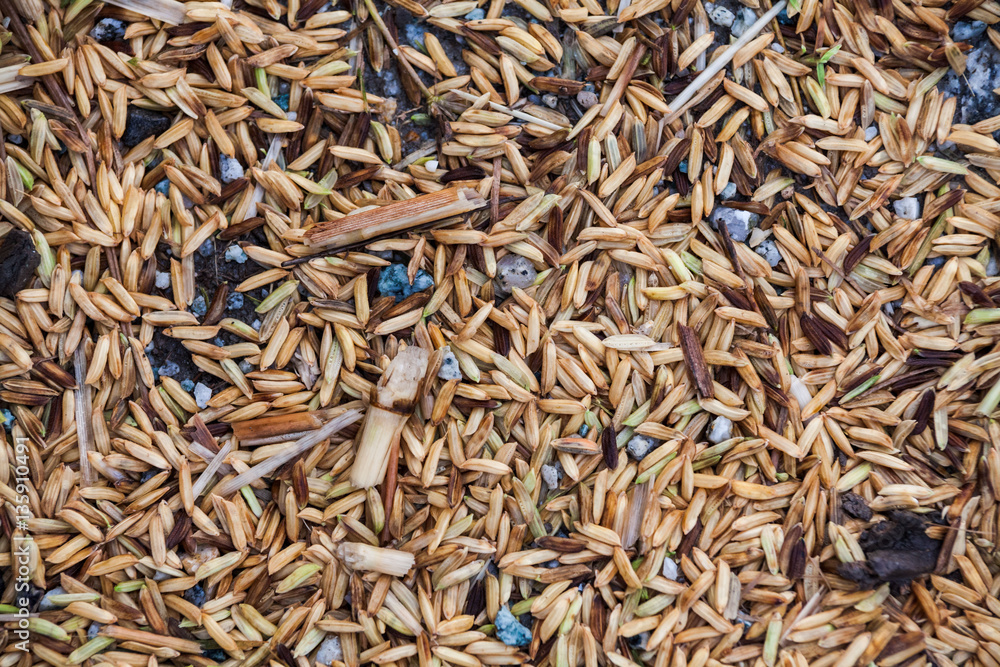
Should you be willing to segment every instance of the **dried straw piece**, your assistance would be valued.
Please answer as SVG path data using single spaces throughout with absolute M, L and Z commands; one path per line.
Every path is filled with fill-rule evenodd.
M 186 19 L 187 11 L 183 3 L 176 0 L 107 0 L 108 3 L 146 16 L 149 18 L 173 25 L 181 25 Z
M 447 188 L 440 191 L 352 214 L 336 220 L 316 225 L 306 233 L 306 240 L 310 247 L 317 249 L 352 245 L 384 235 L 400 232 L 414 227 L 470 212 L 484 207 L 488 204 L 475 190 L 464 188 Z

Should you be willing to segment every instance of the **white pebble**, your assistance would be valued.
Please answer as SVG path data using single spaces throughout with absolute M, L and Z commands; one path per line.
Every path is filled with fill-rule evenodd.
M 443 348 L 444 354 L 437 376 L 441 379 L 446 381 L 463 379 L 458 359 L 448 346 Z
M 170 286 L 171 282 L 171 277 L 169 272 L 156 272 L 155 282 L 155 286 L 159 289 L 166 289 Z
M 778 53 L 784 53 L 785 51 L 784 47 L 780 44 L 776 42 L 772 43 L 770 48 L 775 52 Z
M 879 128 L 874 124 L 865 129 L 865 141 L 870 141 L 879 135 Z
M 664 558 L 662 574 L 665 578 L 674 581 L 678 581 L 679 570 L 676 562 L 670 558 Z
M 728 9 L 722 6 L 715 6 L 708 14 L 708 18 L 713 24 L 726 27 L 731 27 L 735 20 L 735 14 Z
M 733 424 L 731 420 L 723 416 L 718 416 L 713 422 L 708 438 L 711 443 L 718 444 L 732 438 L 732 428 Z
M 226 249 L 225 256 L 225 261 L 233 261 L 242 264 L 247 261 L 248 257 L 245 251 L 238 245 L 233 244 Z
M 896 215 L 904 219 L 913 220 L 920 217 L 920 200 L 915 197 L 904 197 L 893 202 L 893 207 Z
M 211 399 L 212 395 L 211 389 L 200 382 L 195 385 L 193 393 L 196 403 L 201 410 L 207 408 L 209 400 Z
M 496 281 L 500 292 L 507 294 L 511 293 L 514 287 L 525 289 L 532 286 L 537 276 L 537 272 L 530 259 L 514 253 L 507 253 L 496 264 Z
M 329 665 L 336 661 L 341 661 L 343 658 L 343 652 L 340 640 L 337 636 L 331 635 L 326 638 L 320 645 L 317 651 L 315 660 L 317 664 Z
M 436 160 L 430 160 L 424 165 L 427 170 L 431 172 L 435 172 L 439 166 L 439 162 Z

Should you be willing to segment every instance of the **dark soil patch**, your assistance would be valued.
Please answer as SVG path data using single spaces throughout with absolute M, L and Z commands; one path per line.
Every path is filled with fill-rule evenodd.
M 841 564 L 838 574 L 867 588 L 871 588 L 885 582 L 904 584 L 915 578 L 934 572 L 942 543 L 926 535 L 926 521 L 919 515 L 903 511 L 889 512 L 887 519 L 872 526 L 861 535 L 859 542 L 867 561 Z
M 868 505 L 864 498 L 857 494 L 853 493 L 846 493 L 841 496 L 841 506 L 844 512 L 853 518 L 865 521 L 870 521 L 873 515 L 873 512 Z

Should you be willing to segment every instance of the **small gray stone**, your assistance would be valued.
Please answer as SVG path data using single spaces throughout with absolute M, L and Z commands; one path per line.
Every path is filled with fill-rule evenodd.
M 343 657 L 343 652 L 340 640 L 336 635 L 330 635 L 323 640 L 317 651 L 315 661 L 319 664 L 329 665 L 336 661 L 342 661 Z
M 679 571 L 677 563 L 668 557 L 664 559 L 662 573 L 665 578 L 674 581 L 678 581 Z
M 52 596 L 67 594 L 66 591 L 61 587 L 55 587 L 44 594 L 39 604 L 39 611 L 49 611 L 59 609 L 59 605 L 54 604 L 51 600 Z
M 708 18 L 713 24 L 726 27 L 732 27 L 736 17 L 734 13 L 728 9 L 720 5 L 716 5 L 708 14 Z
M 635 460 L 640 461 L 651 451 L 659 445 L 659 441 L 650 437 L 642 435 L 634 435 L 628 442 L 626 446 L 628 452 Z
M 718 416 L 712 423 L 711 429 L 707 439 L 714 444 L 718 444 L 732 438 L 732 421 L 724 416 Z
M 577 95 L 577 101 L 583 109 L 587 109 L 599 103 L 599 97 L 594 91 L 582 90 Z
M 499 611 L 494 621 L 496 636 L 505 644 L 509 646 L 525 646 L 531 643 L 532 638 L 532 634 L 531 630 L 520 623 L 513 615 L 505 605 Z
M 159 289 L 163 290 L 169 288 L 171 284 L 171 276 L 169 272 L 156 272 L 155 281 L 155 286 Z
M 557 461 L 554 465 L 543 465 L 541 469 L 541 476 L 550 490 L 554 490 L 558 488 L 563 475 L 562 465 Z
M 887 316 L 892 317 L 895 313 L 902 305 L 902 301 L 900 298 L 899 300 L 891 301 L 883 304 L 883 311 Z
M 865 129 L 865 141 L 870 141 L 879 135 L 879 131 L 878 126 L 874 124 Z
M 463 379 L 458 359 L 448 346 L 443 347 L 444 356 L 440 367 L 437 374 L 438 378 L 446 381 Z
M 991 254 L 988 262 L 985 268 L 986 275 L 990 277 L 1000 275 L 1000 263 L 996 254 Z
M 192 314 L 198 317 L 203 317 L 207 311 L 207 307 L 205 299 L 203 295 L 198 295 L 192 302 L 190 306 Z
M 464 16 L 465 19 L 470 21 L 481 20 L 485 18 L 486 14 L 485 9 L 477 7 Z
M 718 206 L 713 209 L 711 216 L 712 225 L 715 229 L 719 229 L 719 224 L 725 224 L 733 241 L 745 242 L 749 236 L 751 229 L 760 217 L 751 212 L 722 206 Z
M 210 237 L 199 247 L 198 252 L 202 257 L 209 257 L 215 252 L 214 242 Z
M 497 261 L 496 276 L 496 283 L 498 291 L 508 295 L 515 288 L 525 289 L 532 286 L 537 276 L 537 272 L 530 260 L 518 254 L 509 252 Z
M 750 8 L 744 8 L 736 17 L 729 32 L 735 37 L 741 37 L 746 31 L 757 19 L 756 14 Z
M 774 241 L 770 239 L 765 239 L 755 249 L 758 254 L 765 259 L 772 268 L 776 267 L 782 259 L 782 257 Z
M 244 169 L 240 162 L 234 158 L 220 153 L 219 160 L 220 180 L 226 184 L 230 183 L 243 177 L 245 173 Z
M 904 197 L 893 202 L 893 207 L 896 215 L 904 219 L 913 220 L 919 218 L 921 209 L 920 200 L 915 197 Z
M 95 24 L 94 28 L 90 31 L 89 35 L 99 42 L 103 42 L 116 41 L 124 39 L 126 33 L 127 27 L 126 23 L 120 20 L 112 18 L 103 18 Z
M 195 400 L 199 408 L 203 409 L 207 408 L 209 400 L 211 399 L 212 393 L 210 388 L 200 382 L 195 385 L 193 393 Z
M 551 108 L 555 108 L 558 104 L 558 97 L 552 94 L 547 94 L 542 96 L 542 100 L 547 107 Z
M 952 28 L 952 39 L 957 42 L 968 41 L 972 40 L 986 32 L 987 26 L 985 22 L 976 20 L 977 21 L 962 21 L 956 22 Z
M 168 361 L 158 369 L 158 374 L 162 376 L 166 376 L 171 377 L 180 373 L 180 368 L 178 364 L 172 361 Z

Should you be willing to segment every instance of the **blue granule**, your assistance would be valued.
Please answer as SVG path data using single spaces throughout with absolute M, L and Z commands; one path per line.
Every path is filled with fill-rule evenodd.
M 402 264 L 393 264 L 381 270 L 378 285 L 379 293 L 383 296 L 393 296 L 399 301 L 415 293 L 428 289 L 434 285 L 432 277 L 422 269 L 418 270 L 413 283 L 408 282 L 407 267 Z
M 244 303 L 244 294 L 237 292 L 233 292 L 235 293 L 230 294 L 227 300 L 227 309 L 235 309 L 237 310 L 243 307 Z
M 170 183 L 169 179 L 163 179 L 155 185 L 155 190 L 163 195 L 168 196 Z
M 110 18 L 103 18 L 95 24 L 94 28 L 89 33 L 91 37 L 100 42 L 118 41 L 124 39 L 126 33 L 127 25 L 121 20 Z
M 496 635 L 503 643 L 509 646 L 525 646 L 531 643 L 532 639 L 532 635 L 531 630 L 520 623 L 512 614 L 507 607 L 502 607 L 498 613 L 495 621 Z
M 289 108 L 289 93 L 277 95 L 273 99 L 274 101 L 282 110 L 287 112 Z
M 176 362 L 168 361 L 158 368 L 158 374 L 161 375 L 171 377 L 175 375 L 180 372 L 180 367 Z
M 207 596 L 203 588 L 200 584 L 195 584 L 194 586 L 186 590 L 183 594 L 183 598 L 190 603 L 200 608 L 205 603 Z
M 191 302 L 191 312 L 198 317 L 203 317 L 207 311 L 207 305 L 204 296 L 199 295 Z
M 195 384 L 191 379 L 186 379 L 180 382 L 181 388 L 185 391 L 190 393 L 194 388 Z
M 217 664 L 220 664 L 226 661 L 228 657 L 224 650 L 220 649 L 212 649 L 204 652 L 203 656 Z

